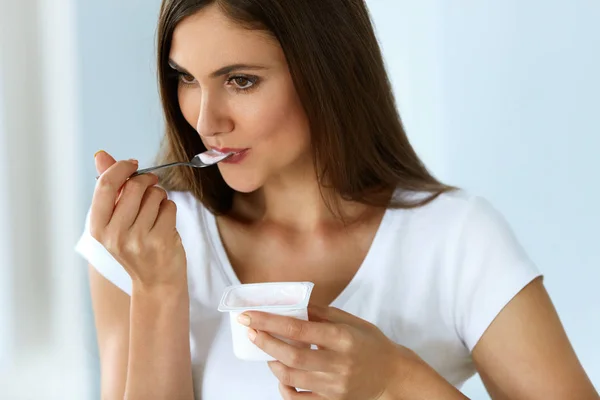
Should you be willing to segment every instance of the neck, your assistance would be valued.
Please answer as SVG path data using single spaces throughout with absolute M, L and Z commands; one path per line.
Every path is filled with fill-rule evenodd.
M 332 190 L 320 187 L 315 173 L 312 171 L 277 177 L 272 179 L 257 191 L 247 194 L 239 194 L 234 201 L 234 208 L 235 212 L 252 221 L 266 222 L 285 227 L 298 232 L 314 232 L 324 225 L 342 223 L 337 212 L 352 221 L 361 217 L 370 207 L 359 203 L 342 200 L 340 196 Z M 339 211 L 334 207 L 340 206 Z M 332 208 L 328 208 L 328 201 Z

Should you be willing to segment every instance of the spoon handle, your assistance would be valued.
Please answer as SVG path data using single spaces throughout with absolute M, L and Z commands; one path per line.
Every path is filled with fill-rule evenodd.
M 154 170 L 175 166 L 185 165 L 188 166 L 194 166 L 193 164 L 186 162 L 175 162 L 167 164 L 166 164 L 147 168 L 138 170 L 131 175 L 130 178 L 133 177 L 150 172 L 154 171 Z
M 159 169 L 165 168 L 168 167 L 184 165 L 193 167 L 196 166 L 192 164 L 187 162 L 175 162 L 162 165 L 147 168 L 138 170 L 132 174 L 129 178 L 130 178 L 143 174 Z M 96 180 L 98 180 L 100 176 L 96 176 Z

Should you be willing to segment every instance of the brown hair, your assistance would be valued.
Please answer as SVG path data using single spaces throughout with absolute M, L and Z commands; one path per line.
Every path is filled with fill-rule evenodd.
M 176 80 L 170 78 L 168 62 L 173 32 L 180 21 L 215 2 L 229 18 L 247 28 L 265 31 L 278 40 L 286 57 L 292 78 L 310 125 L 313 157 L 320 184 L 334 189 L 342 198 L 380 207 L 411 208 L 426 204 L 442 193 L 454 189 L 439 182 L 426 169 L 409 142 L 400 120 L 382 56 L 365 3 L 359 0 L 163 0 L 160 13 L 158 32 L 158 76 L 162 103 L 166 120 L 166 132 L 160 156 L 161 163 L 186 160 L 206 150 L 196 130 L 187 123 L 179 108 Z M 217 168 L 196 169 L 188 168 L 172 168 L 161 174 L 161 185 L 168 190 L 191 191 L 212 213 L 223 214 L 231 210 L 234 192 L 225 182 Z M 390 192 L 396 188 L 429 193 L 418 201 L 396 198 L 390 202 Z

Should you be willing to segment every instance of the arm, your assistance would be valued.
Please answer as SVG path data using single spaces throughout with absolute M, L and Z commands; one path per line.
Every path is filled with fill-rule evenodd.
M 521 399 L 536 400 L 561 400 L 565 399 L 582 400 L 598 400 L 599 396 L 581 365 L 568 339 L 553 305 L 544 287 L 541 279 L 536 279 L 511 300 L 490 325 L 473 350 L 473 359 L 485 385 L 494 400 L 517 400 Z
M 189 333 L 189 301 L 187 285 L 183 286 L 157 289 L 148 289 L 134 284 L 131 301 L 129 358 L 125 399 L 193 399 L 193 393 Z
M 455 387 L 448 382 L 431 367 L 423 361 L 414 353 L 410 358 L 412 362 L 407 363 L 405 358 L 398 358 L 398 367 L 397 380 L 393 381 L 384 394 L 379 400 L 425 400 L 429 399 L 448 400 L 468 400 L 468 398 Z
M 91 269 L 92 294 L 101 355 L 103 392 L 111 399 L 194 399 L 189 341 L 189 298 L 187 284 L 187 262 L 184 248 L 176 227 L 176 205 L 168 199 L 165 191 L 156 187 L 158 178 L 150 173 L 129 178 L 139 165 L 134 161 L 116 161 L 105 152 L 99 152 L 95 159 L 99 177 L 93 196 L 89 222 L 89 233 L 131 277 L 131 298 Z
M 189 340 L 189 313 L 187 288 L 174 288 L 168 291 L 152 291 L 134 285 L 131 298 L 98 273 L 91 265 L 89 269 L 92 300 L 94 311 L 101 365 L 101 385 L 102 399 L 193 399 L 193 394 Z
M 529 284 L 513 298 L 494 320 L 473 349 L 472 355 L 480 376 L 493 400 L 596 400 L 600 398 L 581 365 L 569 341 L 549 296 L 542 283 L 542 279 L 538 278 Z M 457 391 L 424 362 L 417 362 L 410 371 L 404 387 L 392 388 L 389 399 L 465 399 Z M 413 393 L 403 392 L 407 388 L 414 388 Z
M 130 297 L 97 272 L 93 266 L 89 265 L 89 278 L 92 304 L 94 315 L 101 370 L 101 396 L 102 400 L 123 399 L 125 391 L 129 346 L 129 329 Z
M 527 255 L 505 218 L 484 198 L 472 198 L 454 243 L 456 261 L 448 268 L 454 268 L 451 297 L 453 301 L 452 314 L 458 334 L 470 351 L 476 367 L 493 400 L 511 399 L 578 400 L 598 399 L 598 395 L 586 375 L 575 354 L 542 282 L 541 274 Z

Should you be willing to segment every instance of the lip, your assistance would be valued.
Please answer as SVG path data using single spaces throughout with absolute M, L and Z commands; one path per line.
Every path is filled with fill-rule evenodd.
M 231 152 L 236 153 L 240 153 L 246 150 L 249 150 L 246 148 L 227 148 L 229 147 L 221 148 L 213 147 L 211 148 L 221 153 L 229 153 Z
M 238 164 L 242 162 L 246 157 L 250 148 L 235 149 L 237 148 L 213 148 L 213 149 L 222 153 L 232 153 L 230 152 L 237 153 L 220 162 L 230 164 Z

